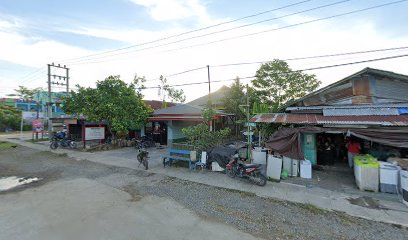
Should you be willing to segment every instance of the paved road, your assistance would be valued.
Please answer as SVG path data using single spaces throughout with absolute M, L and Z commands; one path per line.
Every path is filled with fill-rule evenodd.
M 146 173 L 121 168 L 111 167 L 86 161 L 77 161 L 64 156 L 51 153 L 38 151 L 22 147 L 13 150 L 0 151 L 0 176 L 40 177 L 42 180 L 29 186 L 22 186 L 14 190 L 0 193 L 0 239 L 148 239 L 256 239 L 249 234 L 238 230 L 232 226 L 207 218 L 203 218 L 170 198 L 148 195 L 137 195 L 131 184 L 140 184 L 147 187 L 153 181 L 158 181 L 161 177 L 150 176 Z
M 275 239 L 404 239 L 408 233 L 406 229 L 352 217 L 336 212 L 328 212 L 310 205 L 296 204 L 258 196 L 253 193 L 215 187 L 141 170 L 102 164 L 68 157 L 64 154 L 58 154 L 21 147 L 0 152 L 0 176 L 29 176 L 43 178 L 40 182 L 0 194 L 0 239 L 188 239 L 252 239 L 256 238 Z M 205 172 L 187 173 L 205 177 Z

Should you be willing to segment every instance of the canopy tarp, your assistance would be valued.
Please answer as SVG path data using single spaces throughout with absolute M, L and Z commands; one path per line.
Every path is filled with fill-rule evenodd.
M 304 154 L 301 147 L 301 133 L 339 132 L 347 133 L 347 135 L 351 135 L 370 141 L 390 146 L 402 148 L 408 148 L 408 128 L 397 128 L 365 129 L 344 129 L 332 128 L 310 127 L 301 127 L 297 128 L 283 128 L 275 132 L 266 143 L 266 147 L 284 156 L 295 159 L 302 160 L 304 159 Z

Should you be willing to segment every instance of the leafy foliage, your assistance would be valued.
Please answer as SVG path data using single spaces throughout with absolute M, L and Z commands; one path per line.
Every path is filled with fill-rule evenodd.
M 169 97 L 170 101 L 173 102 L 179 102 L 184 103 L 186 99 L 185 95 L 183 90 L 181 89 L 178 90 L 172 87 L 167 83 L 167 79 L 165 78 L 161 75 L 160 78 L 160 82 L 161 82 L 158 95 L 162 97 L 163 102 L 165 102 L 167 97 Z
M 237 77 L 231 85 L 229 91 L 228 90 L 226 94 L 221 100 L 224 106 L 225 112 L 235 114 L 235 115 L 238 121 L 239 120 L 246 119 L 245 112 L 240 106 L 241 105 L 245 105 L 246 103 L 246 97 L 244 91 L 244 85 L 242 84 L 241 83 L 239 78 Z
M 293 71 L 285 61 L 276 59 L 270 62 L 262 64 L 256 73 L 256 77 L 252 82 L 255 92 L 255 97 L 263 103 L 270 103 L 272 107 L 272 111 L 276 111 L 279 107 L 288 102 L 302 97 L 318 88 L 321 83 L 313 74 L 311 75 L 297 71 Z
M 7 128 L 10 128 L 15 130 L 20 128 L 21 116 L 21 111 L 18 110 L 13 107 L 0 105 L 0 130 L 3 131 Z
M 113 133 L 126 134 L 129 128 L 136 128 L 147 121 L 147 118 L 152 111 L 142 100 L 143 95 L 139 92 L 135 91 L 135 84 L 139 84 L 144 78 L 139 78 L 135 77 L 135 81 L 129 85 L 122 81 L 119 76 L 110 76 L 102 81 L 98 81 L 96 88 L 86 88 L 79 86 L 77 92 L 72 91 L 70 96 L 64 99 L 64 104 L 63 109 L 66 113 L 86 116 L 89 121 L 107 121 L 109 128 Z
M 23 86 L 19 86 L 19 88 L 14 90 L 17 94 L 11 94 L 8 96 L 17 96 L 21 99 L 28 100 L 32 100 L 37 92 L 42 91 L 42 88 L 38 88 L 30 89 Z
M 217 131 L 210 132 L 209 129 L 208 125 L 204 123 L 200 123 L 200 124 L 186 128 L 183 128 L 182 131 L 185 136 L 188 140 L 188 144 L 192 145 L 195 149 L 200 150 L 205 150 L 219 144 L 231 134 L 231 129 L 227 128 Z

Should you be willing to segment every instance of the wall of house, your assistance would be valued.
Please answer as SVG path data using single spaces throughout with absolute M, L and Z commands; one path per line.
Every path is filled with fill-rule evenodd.
M 167 122 L 168 126 L 168 144 L 174 143 L 173 142 L 173 140 L 178 139 L 184 138 L 185 137 L 182 132 L 182 129 L 187 127 L 196 125 L 197 124 L 196 122 L 180 121 L 169 121 Z
M 408 83 L 403 81 L 395 80 L 391 79 L 372 76 L 370 80 L 371 90 L 372 88 L 372 93 L 374 97 L 374 102 L 379 104 L 384 103 L 391 103 L 408 102 Z

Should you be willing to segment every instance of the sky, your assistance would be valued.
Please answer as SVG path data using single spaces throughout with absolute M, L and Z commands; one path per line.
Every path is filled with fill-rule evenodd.
M 47 88 L 47 64 L 54 63 L 69 67 L 70 89 L 75 90 L 75 85 L 94 87 L 96 82 L 112 75 L 120 75 L 123 80 L 130 83 L 135 76 L 145 76 L 147 89 L 141 90 L 146 99 L 162 99 L 158 94 L 159 75 L 166 76 L 169 85 L 194 84 L 174 87 L 185 91 L 187 102 L 208 93 L 208 71 L 211 79 L 211 91 L 215 91 L 223 85 L 229 85 L 235 77 L 241 77 L 244 84 L 249 83 L 262 62 L 277 59 L 287 60 L 293 71 L 404 55 L 408 55 L 408 1 L 386 0 L 250 0 L 97 0 L 82 1 L 78 0 L 63 1 L 43 0 L 0 0 L 0 98 L 10 94 L 19 86 Z M 408 56 L 378 61 L 304 71 L 315 76 L 322 82 L 322 87 L 337 81 L 367 67 L 382 69 L 408 75 Z M 386 49 L 394 50 L 295 60 L 289 59 L 334 54 Z M 55 86 L 52 91 L 62 91 L 61 86 Z M 52 69 L 51 74 L 63 74 L 58 70 Z M 254 63 L 248 64 L 228 65 L 235 63 Z

